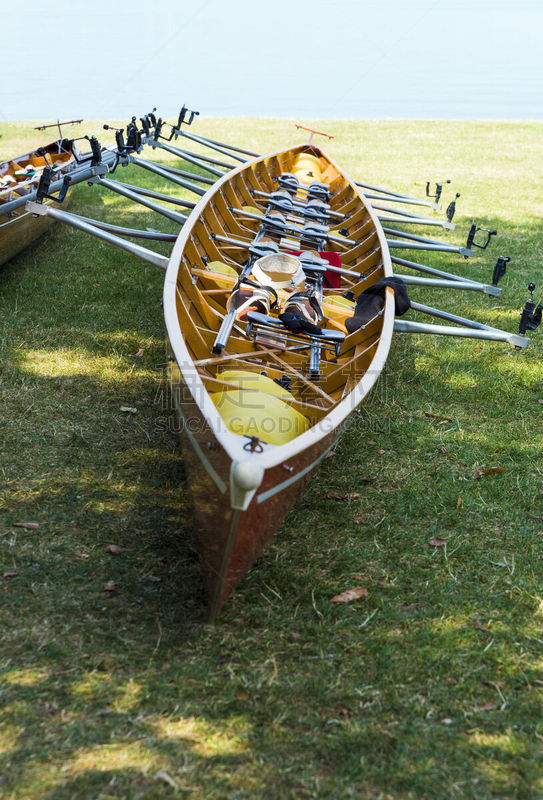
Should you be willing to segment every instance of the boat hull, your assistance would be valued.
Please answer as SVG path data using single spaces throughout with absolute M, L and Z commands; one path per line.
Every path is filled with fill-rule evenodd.
M 0 217 L 0 266 L 6 263 L 28 247 L 32 245 L 54 225 L 54 220 L 47 216 L 36 217 L 22 208 L 18 214 L 17 210 L 11 218 Z M 68 207 L 70 198 L 68 194 L 63 204 Z M 43 204 L 53 205 L 53 201 L 47 200 Z
M 232 461 L 222 446 L 220 440 L 206 421 L 184 381 L 177 365 L 170 361 L 170 386 L 179 426 L 181 445 L 193 502 L 193 519 L 196 541 L 210 617 L 214 619 L 242 579 L 262 553 L 321 460 L 333 446 L 339 435 L 338 429 L 288 460 L 265 471 L 262 482 L 246 510 L 238 511 L 232 508 L 229 483 Z
M 278 174 L 290 174 L 293 163 L 308 152 L 313 162 L 318 158 L 331 189 L 336 218 L 343 218 L 346 232 L 330 238 L 330 249 L 339 254 L 350 275 L 341 278 L 340 291 L 354 290 L 354 297 L 381 278 L 393 275 L 387 240 L 374 212 L 361 193 L 324 152 L 303 145 L 248 162 L 223 176 L 202 198 L 183 227 L 170 257 L 164 288 L 164 311 L 169 344 L 169 380 L 177 413 L 194 512 L 194 528 L 211 618 L 215 617 L 254 562 L 259 557 L 321 459 L 333 445 L 351 415 L 375 383 L 387 359 L 394 323 L 394 296 L 390 287 L 384 291 L 383 306 L 353 332 L 347 332 L 339 351 L 320 360 L 318 380 L 309 377 L 308 357 L 295 342 L 279 353 L 267 339 L 252 340 L 243 326 L 237 325 L 224 351 L 218 355 L 213 343 L 223 319 L 228 295 L 222 278 L 210 277 L 208 264 L 219 260 L 240 270 L 245 260 L 256 217 L 250 204 L 275 189 Z M 287 377 L 293 385 L 285 403 L 308 418 L 310 427 L 277 444 L 270 441 L 263 426 L 259 437 L 234 429 L 219 412 L 212 395 L 233 385 L 224 383 L 222 369 L 247 370 L 271 382 Z M 242 402 L 246 419 L 252 419 L 253 409 L 273 415 L 270 390 L 248 394 Z M 278 244 L 286 250 L 303 251 L 291 238 Z M 247 225 L 238 221 L 249 212 Z M 326 289 L 331 295 L 339 289 Z

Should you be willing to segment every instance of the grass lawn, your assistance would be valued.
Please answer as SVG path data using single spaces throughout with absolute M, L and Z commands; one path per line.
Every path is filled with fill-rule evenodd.
M 516 352 L 504 344 L 396 334 L 384 375 L 350 430 L 316 474 L 276 536 L 213 627 L 206 624 L 201 581 L 191 533 L 191 506 L 166 391 L 161 271 L 68 227 L 58 227 L 0 271 L 1 402 L 0 567 L 0 796 L 9 800 L 151 800 L 166 798 L 322 800 L 543 798 L 543 595 L 542 338 L 536 334 L 528 351 Z M 422 194 L 425 180 L 453 178 L 443 195 L 445 204 L 459 190 L 457 231 L 438 236 L 461 244 L 473 218 L 499 232 L 488 251 L 470 260 L 422 253 L 420 261 L 489 282 L 497 255 L 512 256 L 500 299 L 474 293 L 410 290 L 413 297 L 515 332 L 529 279 L 543 288 L 542 124 L 522 122 L 332 122 L 314 123 L 336 136 L 327 150 L 347 172 L 366 181 Z M 263 153 L 301 140 L 287 121 L 198 118 L 195 130 Z M 175 231 L 175 225 L 115 195 L 82 185 L 75 188 L 71 210 L 121 224 Z M 0 157 L 14 156 L 47 139 L 28 124 L 0 124 Z M 176 193 L 178 189 L 132 167 L 121 171 L 120 179 Z M 343 606 L 330 605 L 330 597 L 354 586 L 367 587 L 367 597 Z M 476 478 L 477 469 L 504 466 L 507 471 Z M 342 502 L 326 496 L 330 492 L 350 497 Z M 121 413 L 120 406 L 136 407 L 137 414 Z M 428 545 L 437 536 L 446 546 Z

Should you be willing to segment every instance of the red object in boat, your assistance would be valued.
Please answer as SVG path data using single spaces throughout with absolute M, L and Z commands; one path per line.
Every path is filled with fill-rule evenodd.
M 339 288 L 341 284 L 341 277 L 339 273 L 328 270 L 324 274 L 324 279 L 327 285 L 327 288 Z M 330 265 L 339 268 L 342 266 L 340 253 L 323 251 L 318 253 L 319 257 L 327 260 Z M 299 256 L 302 251 L 289 251 L 290 255 Z

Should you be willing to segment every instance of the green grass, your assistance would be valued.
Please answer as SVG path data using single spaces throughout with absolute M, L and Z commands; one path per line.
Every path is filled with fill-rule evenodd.
M 206 798 L 327 799 L 513 798 L 539 800 L 543 797 L 542 741 L 543 635 L 543 485 L 541 464 L 543 377 L 541 337 L 520 354 L 501 344 L 396 335 L 384 376 L 348 433 L 309 484 L 268 549 L 213 626 L 206 626 L 199 570 L 192 540 L 190 499 L 166 393 L 160 271 L 68 228 L 58 228 L 1 270 L 1 475 L 0 569 L 1 617 L 0 795 L 8 800 Z M 514 331 L 530 278 L 540 284 L 542 250 L 541 123 L 333 122 L 315 123 L 336 136 L 328 150 L 350 175 L 413 192 L 415 179 L 454 178 L 443 199 L 460 190 L 458 230 L 444 236 L 461 243 L 473 217 L 500 232 L 489 251 L 468 262 L 440 256 L 420 260 L 488 281 L 497 254 L 513 256 L 499 300 L 471 293 L 411 292 L 417 298 Z M 201 120 L 196 129 L 259 151 L 278 149 L 300 138 L 284 120 Z M 173 226 L 117 197 L 83 185 L 75 189 L 72 209 L 86 215 L 173 231 Z M 15 155 L 45 139 L 25 125 L 1 125 L 0 157 Z M 329 604 L 331 596 L 358 584 L 368 588 L 368 597 L 343 607 Z M 132 168 L 123 179 L 177 191 Z M 507 473 L 474 478 L 478 467 L 507 466 Z M 360 494 L 345 504 L 325 497 L 329 491 Z M 38 521 L 37 530 L 12 526 L 19 521 Z M 446 548 L 427 545 L 432 537 L 446 538 Z M 104 592 L 107 581 L 116 581 L 118 593 Z M 125 549 L 116 556 L 107 551 L 109 543 Z M 120 406 L 137 407 L 136 415 L 121 413 Z

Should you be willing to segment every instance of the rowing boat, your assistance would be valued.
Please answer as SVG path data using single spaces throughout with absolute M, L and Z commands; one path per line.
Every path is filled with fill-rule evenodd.
M 348 419 L 374 385 L 386 361 L 394 325 L 394 292 L 387 287 L 373 313 L 349 333 L 348 318 L 359 295 L 377 281 L 393 276 L 387 242 L 374 211 L 356 186 L 323 151 L 311 145 L 299 145 L 291 149 L 248 161 L 218 180 L 195 207 L 178 236 L 169 261 L 164 288 L 164 311 L 170 350 L 169 379 L 180 425 L 194 505 L 194 523 L 211 618 L 215 616 L 267 544 L 310 475 L 332 446 Z M 279 309 L 303 286 L 313 288 L 323 274 L 321 299 L 325 317 L 318 335 L 292 331 L 272 312 L 260 313 L 258 299 L 246 314 L 238 314 L 226 343 L 217 341 L 229 313 L 229 301 L 242 273 L 277 278 L 284 274 L 258 271 L 265 258 L 284 260 L 308 253 L 315 262 L 303 271 L 303 283 L 285 287 L 286 280 L 275 280 Z M 315 233 L 309 209 L 317 207 L 323 215 Z M 271 222 L 283 200 L 290 212 Z M 318 261 L 333 265 L 319 273 Z M 255 291 L 252 279 L 247 292 Z
M 76 159 L 64 140 L 59 140 L 20 156 L 0 163 L 0 265 L 11 259 L 43 234 L 52 225 L 52 220 L 44 215 L 37 219 L 22 206 L 8 214 L 2 212 L 2 207 L 16 199 L 35 194 L 40 179 L 46 166 L 51 168 L 56 180 L 76 168 Z M 52 202 L 46 198 L 45 203 Z
M 442 185 L 424 199 L 349 179 L 324 152 L 310 143 L 266 156 L 184 131 L 186 107 L 168 137 L 161 136 L 162 120 L 151 120 L 138 132 L 130 122 L 130 138 L 125 145 L 121 129 L 116 131 L 116 148 L 103 148 L 92 136 L 89 160 L 52 189 L 85 180 L 142 205 L 182 225 L 178 236 L 157 230 L 138 230 L 80 216 L 43 203 L 50 195 L 40 189 L 25 208 L 36 217 L 58 220 L 165 270 L 164 309 L 169 346 L 169 377 L 193 499 L 196 536 L 212 620 L 263 550 L 315 468 L 330 449 L 381 374 L 394 332 L 506 342 L 517 349 L 528 347 L 527 330 L 535 331 L 541 319 L 541 307 L 529 297 L 516 334 L 407 298 L 406 287 L 430 286 L 439 291 L 476 291 L 497 297 L 508 258 L 498 258 L 491 285 L 390 254 L 388 249 L 442 252 L 466 258 L 487 247 L 496 232 L 472 224 L 465 246 L 382 226 L 382 222 L 433 226 L 435 219 L 396 209 L 395 205 L 424 205 L 436 211 Z M 110 178 L 117 165 L 131 163 L 195 194 L 198 204 Z M 213 179 L 136 156 L 143 145 L 164 149 L 213 175 Z M 190 139 L 229 158 L 229 163 L 171 146 L 172 136 Z M 124 237 L 175 242 L 170 258 Z M 399 319 L 408 310 L 445 321 L 447 325 Z M 447 210 L 445 229 L 453 230 L 454 200 Z M 421 275 L 393 273 L 396 264 Z M 165 207 L 173 203 L 191 214 Z

